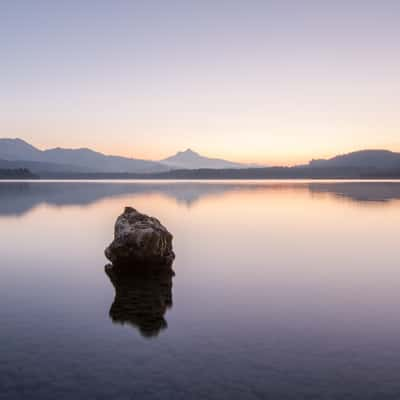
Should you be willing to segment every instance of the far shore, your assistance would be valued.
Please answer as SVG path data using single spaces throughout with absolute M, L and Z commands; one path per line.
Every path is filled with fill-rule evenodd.
M 400 169 L 391 169 L 343 167 L 333 168 L 303 166 L 305 167 L 279 167 L 236 169 L 211 169 L 181 170 L 173 170 L 165 172 L 151 173 L 81 173 L 77 172 L 65 173 L 31 172 L 27 170 L 4 171 L 0 175 L 0 180 L 117 180 L 395 180 L 400 179 Z

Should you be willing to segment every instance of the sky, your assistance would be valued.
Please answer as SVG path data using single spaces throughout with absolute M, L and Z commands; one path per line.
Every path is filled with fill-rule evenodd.
M 161 159 L 189 147 L 205 155 L 230 159 L 235 161 L 290 165 L 309 160 L 366 148 L 385 148 L 400 152 L 400 0 L 345 0 L 328 1 L 292 0 L 193 1 L 49 0 L 0 0 L 0 137 L 21 137 L 42 149 L 53 147 L 87 147 L 106 153 L 149 159 Z

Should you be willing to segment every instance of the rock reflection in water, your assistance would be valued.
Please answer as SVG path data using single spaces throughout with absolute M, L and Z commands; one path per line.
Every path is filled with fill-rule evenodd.
M 168 308 L 172 308 L 172 278 L 174 274 L 172 269 L 161 271 L 130 273 L 119 270 L 111 265 L 106 265 L 105 270 L 115 289 L 115 299 L 111 306 L 109 313 L 110 317 L 114 323 L 125 324 L 129 324 L 137 328 L 143 337 L 154 337 L 159 335 L 160 331 L 167 328 L 167 323 L 164 316 Z

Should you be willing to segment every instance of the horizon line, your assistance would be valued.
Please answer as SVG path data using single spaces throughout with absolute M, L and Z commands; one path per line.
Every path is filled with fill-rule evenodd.
M 304 165 L 304 163 L 295 163 L 291 162 L 280 165 L 273 163 L 268 163 L 256 161 L 239 161 L 232 159 L 223 158 L 222 156 L 218 156 L 209 155 L 193 150 L 193 146 L 189 146 L 184 150 L 176 150 L 174 153 L 160 159 L 156 159 L 137 157 L 105 152 L 97 150 L 93 147 L 64 147 L 58 146 L 52 147 L 38 146 L 20 137 L 16 136 L 17 137 L 0 137 L 0 140 L 19 140 L 31 146 L 40 151 L 46 151 L 59 149 L 62 150 L 86 150 L 101 154 L 105 156 L 125 158 L 151 162 L 161 162 L 180 153 L 191 152 L 203 157 L 211 159 L 216 159 L 234 163 L 241 164 L 245 167 L 249 165 L 258 165 L 259 168 L 266 167 L 284 166 L 291 167 Z M 348 151 L 333 153 L 328 156 L 320 156 L 322 157 L 313 156 L 307 159 L 306 163 L 310 163 L 311 161 L 324 160 L 328 160 L 336 157 L 359 152 L 370 151 L 383 151 L 400 154 L 400 151 L 397 151 L 386 148 L 380 148 L 360 148 Z

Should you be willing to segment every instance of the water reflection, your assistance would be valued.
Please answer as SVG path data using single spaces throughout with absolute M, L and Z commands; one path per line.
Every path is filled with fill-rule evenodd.
M 115 297 L 109 312 L 110 317 L 114 323 L 122 324 L 128 324 L 137 328 L 142 336 L 148 338 L 157 336 L 163 330 L 167 328 L 167 322 L 164 317 L 167 310 L 172 307 L 172 282 L 173 272 L 168 270 L 163 272 L 146 274 L 142 273 L 131 274 L 123 273 L 110 265 L 106 265 L 105 271 L 115 289 Z
M 221 196 L 228 193 L 243 192 L 255 192 L 267 195 L 272 192 L 289 190 L 309 193 L 313 195 L 329 194 L 336 198 L 344 198 L 358 202 L 375 202 L 380 203 L 400 199 L 400 182 L 393 181 L 389 182 L 382 181 L 378 182 L 363 181 L 355 182 L 336 181 L 324 182 L 313 181 L 309 182 L 284 181 L 229 181 L 164 182 L 160 181 L 148 182 L 133 181 L 115 182 L 0 182 L 0 215 L 23 215 L 40 204 L 48 204 L 56 206 L 75 205 L 87 206 L 103 199 L 127 195 L 140 195 L 159 194 L 175 200 L 177 204 L 190 207 L 209 197 Z
M 400 278 L 398 237 L 400 222 L 400 183 L 380 182 L 284 182 L 100 182 L 0 184 L 0 207 L 2 213 L 29 212 L 18 218 L 0 216 L 1 253 L 0 310 L 1 329 L 0 338 L 0 399 L 124 398 L 128 392 L 132 398 L 154 399 L 221 398 L 221 381 L 226 398 L 268 398 L 279 399 L 320 398 L 397 399 L 400 388 L 397 372 L 400 368 L 399 339 L 400 333 L 399 300 Z M 152 280 L 124 279 L 103 272 L 105 260 L 102 250 L 111 240 L 115 219 L 125 205 L 132 205 L 149 214 L 159 217 L 174 234 L 174 248 L 178 256 L 174 264 L 179 278 L 171 283 L 171 276 Z M 159 340 L 144 340 L 139 332 L 146 337 L 159 334 Z M 181 198 L 195 199 L 188 208 Z M 112 320 L 125 326 L 113 325 Z
M 386 202 L 398 199 L 400 199 L 400 182 L 367 182 L 360 181 L 356 182 L 322 182 L 324 183 L 313 182 L 308 184 L 309 191 L 314 194 L 327 193 L 337 197 L 346 198 L 358 202 Z

